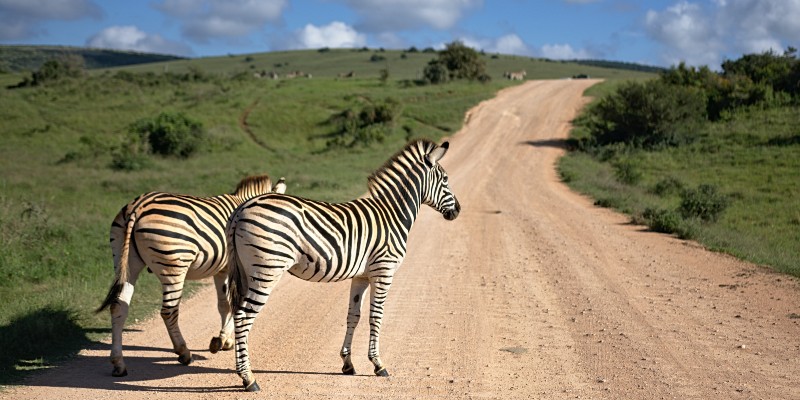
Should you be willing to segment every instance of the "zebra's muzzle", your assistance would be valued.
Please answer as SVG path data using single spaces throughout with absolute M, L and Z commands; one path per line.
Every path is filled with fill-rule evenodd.
M 459 215 L 460 211 L 460 205 L 458 201 L 456 200 L 454 207 L 451 209 L 446 210 L 442 213 L 445 219 L 449 221 L 453 220 Z

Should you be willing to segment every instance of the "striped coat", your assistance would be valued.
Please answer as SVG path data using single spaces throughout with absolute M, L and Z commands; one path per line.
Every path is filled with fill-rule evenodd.
M 379 337 L 385 300 L 395 272 L 405 257 L 408 234 L 421 206 L 426 204 L 436 209 L 448 220 L 456 219 L 461 207 L 448 186 L 447 174 L 438 162 L 448 150 L 448 143 L 439 146 L 429 141 L 420 140 L 409 144 L 369 178 L 369 195 L 349 202 L 335 204 L 277 194 L 259 196 L 244 203 L 231 218 L 228 231 L 231 284 L 230 298 L 233 307 L 236 341 L 237 371 L 242 378 L 245 389 L 249 391 L 259 390 L 250 367 L 247 343 L 252 325 L 284 271 L 308 281 L 331 282 L 352 279 L 346 334 L 340 354 L 344 362 L 342 370 L 345 374 L 355 374 L 350 351 L 354 329 L 358 323 L 364 293 L 370 288 L 370 339 L 368 356 L 373 363 L 377 375 L 388 375 L 379 355 Z
M 141 195 L 123 207 L 112 222 L 110 235 L 116 278 L 104 302 L 97 311 L 110 307 L 112 319 L 112 341 L 111 358 L 114 376 L 126 376 L 127 371 L 122 354 L 122 333 L 137 278 L 145 267 L 157 276 L 163 287 L 161 316 L 164 320 L 175 351 L 181 363 L 189 364 L 193 358 L 181 334 L 178 323 L 179 307 L 185 279 L 197 280 L 213 276 L 216 287 L 222 327 L 220 335 L 212 340 L 211 351 L 232 348 L 232 327 L 230 323 L 230 308 L 227 301 L 227 256 L 225 227 L 235 208 L 251 197 L 274 191 L 283 193 L 286 187 L 283 178 L 274 187 L 268 175 L 244 178 L 233 193 L 210 197 L 199 197 L 158 192 L 152 192 Z

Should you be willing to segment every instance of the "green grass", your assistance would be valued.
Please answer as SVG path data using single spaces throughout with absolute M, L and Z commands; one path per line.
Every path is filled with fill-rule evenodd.
M 329 201 L 348 201 L 366 192 L 366 178 L 410 138 L 427 137 L 436 140 L 460 129 L 465 111 L 502 88 L 519 83 L 500 79 L 503 70 L 527 68 L 529 78 L 561 78 L 583 72 L 598 77 L 645 77 L 649 74 L 507 56 L 485 57 L 495 80 L 488 84 L 461 82 L 438 86 L 416 86 L 413 82 L 434 54 L 385 51 L 385 62 L 369 62 L 372 51 L 331 50 L 323 53 L 315 51 L 284 52 L 184 60 L 91 71 L 89 77 L 41 87 L 6 89 L 24 79 L 23 74 L 0 74 L 0 118 L 3 122 L 0 151 L 0 307 L 0 385 L 14 383 L 28 371 L 47 367 L 109 334 L 109 313 L 94 314 L 114 277 L 108 236 L 111 221 L 121 207 L 140 193 L 156 190 L 205 196 L 230 192 L 245 175 L 268 172 L 273 178 L 287 177 L 288 193 Z M 187 159 L 150 157 L 147 168 L 132 172 L 111 170 L 112 150 L 126 140 L 128 126 L 136 120 L 153 117 L 164 111 L 179 112 L 202 123 L 211 138 L 206 150 Z M 327 137 L 337 128 L 326 122 L 332 115 L 391 97 L 403 104 L 402 113 L 383 142 L 364 148 L 328 150 Z M 153 315 L 160 305 L 160 284 L 148 274 L 140 276 L 128 321 Z M 275 80 L 253 78 L 252 72 L 263 69 L 285 71 L 302 70 L 313 74 L 313 79 Z M 382 85 L 377 75 L 383 67 L 391 70 L 388 82 Z M 123 79 L 115 75 L 120 71 L 153 73 Z M 336 74 L 356 70 L 355 79 L 336 79 Z M 181 75 L 193 70 L 200 72 L 198 79 Z
M 800 120 L 800 107 L 787 107 L 774 109 L 742 111 L 721 122 L 708 124 L 696 133 L 696 139 L 692 144 L 655 151 L 619 149 L 594 158 L 583 152 L 571 152 L 560 160 L 559 167 L 563 179 L 574 189 L 592 196 L 599 205 L 615 208 L 632 216 L 633 221 L 647 223 L 646 209 L 676 211 L 680 205 L 682 188 L 693 189 L 705 184 L 715 186 L 720 193 L 729 199 L 729 205 L 715 223 L 691 218 L 682 221 L 678 234 L 698 241 L 711 249 L 728 253 L 755 263 L 769 266 L 784 273 L 800 277 L 800 207 L 797 200 L 800 195 L 800 139 L 796 130 Z M 620 165 L 625 165 L 627 173 L 639 176 L 632 182 L 625 183 L 618 172 Z M 572 135 L 578 137 L 587 133 L 577 128 Z M 669 184 L 680 186 L 673 190 L 664 190 Z M 609 89 L 599 88 L 601 94 Z

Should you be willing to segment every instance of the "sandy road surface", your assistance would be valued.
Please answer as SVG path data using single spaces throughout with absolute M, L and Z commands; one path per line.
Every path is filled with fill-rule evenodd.
M 395 279 L 386 310 L 381 350 L 391 378 L 374 377 L 367 357 L 367 325 L 361 322 L 354 343 L 356 376 L 341 376 L 338 352 L 344 332 L 348 284 L 312 284 L 287 276 L 273 294 L 251 337 L 251 354 L 262 393 L 241 393 L 232 353 L 209 354 L 205 349 L 218 324 L 211 286 L 182 306 L 182 326 L 197 360 L 188 368 L 177 363 L 160 317 L 141 324 L 125 334 L 125 348 L 130 376 L 112 379 L 107 345 L 83 351 L 73 362 L 35 377 L 0 396 L 11 399 L 159 399 L 192 398 L 226 399 L 463 398 L 800 399 L 800 285 L 797 281 L 669 237 L 628 224 L 627 218 L 593 205 L 558 182 L 553 166 L 572 118 L 585 101 L 580 95 L 593 81 L 531 81 L 506 90 L 470 111 L 466 127 L 451 139 L 451 150 L 442 162 L 464 210 L 456 221 L 449 222 L 425 208 L 413 229 L 407 258 Z

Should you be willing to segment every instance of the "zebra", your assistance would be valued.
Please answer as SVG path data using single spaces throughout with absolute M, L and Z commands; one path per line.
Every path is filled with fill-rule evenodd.
M 145 267 L 157 276 L 164 288 L 161 313 L 180 363 L 187 365 L 191 363 L 192 356 L 181 334 L 178 323 L 179 305 L 185 280 L 214 277 L 222 326 L 219 337 L 212 338 L 210 346 L 212 354 L 221 349 L 229 350 L 233 345 L 230 312 L 226 294 L 227 277 L 227 258 L 225 230 L 228 219 L 236 207 L 252 197 L 269 192 L 285 193 L 285 179 L 281 178 L 273 187 L 270 176 L 260 175 L 242 179 L 233 193 L 210 197 L 199 197 L 158 192 L 145 193 L 134 199 L 120 210 L 111 224 L 110 240 L 115 266 L 115 280 L 97 313 L 110 306 L 112 325 L 111 362 L 113 366 L 112 375 L 116 377 L 127 376 L 127 371 L 122 352 L 122 334 L 136 280 Z
M 503 76 L 508 79 L 511 80 L 524 80 L 527 74 L 525 70 L 520 70 L 522 71 L 510 72 L 504 72 Z
M 460 212 L 460 205 L 449 187 L 447 174 L 438 162 L 450 148 L 447 142 L 439 146 L 426 139 L 411 142 L 368 178 L 369 193 L 362 197 L 346 203 L 329 203 L 280 194 L 267 194 L 248 200 L 233 213 L 227 229 L 229 260 L 229 301 L 234 313 L 236 368 L 246 391 L 260 391 L 251 369 L 248 350 L 248 337 L 255 319 L 285 271 L 304 280 L 316 282 L 333 282 L 352 279 L 345 337 L 340 353 L 343 361 L 342 373 L 351 375 L 356 373 L 350 355 L 354 331 L 359 321 L 362 301 L 366 289 L 370 287 L 370 335 L 368 357 L 374 365 L 374 373 L 379 376 L 389 376 L 379 354 L 379 339 L 385 300 L 395 272 L 405 257 L 407 236 L 422 204 L 427 204 L 441 213 L 446 220 L 454 220 Z

